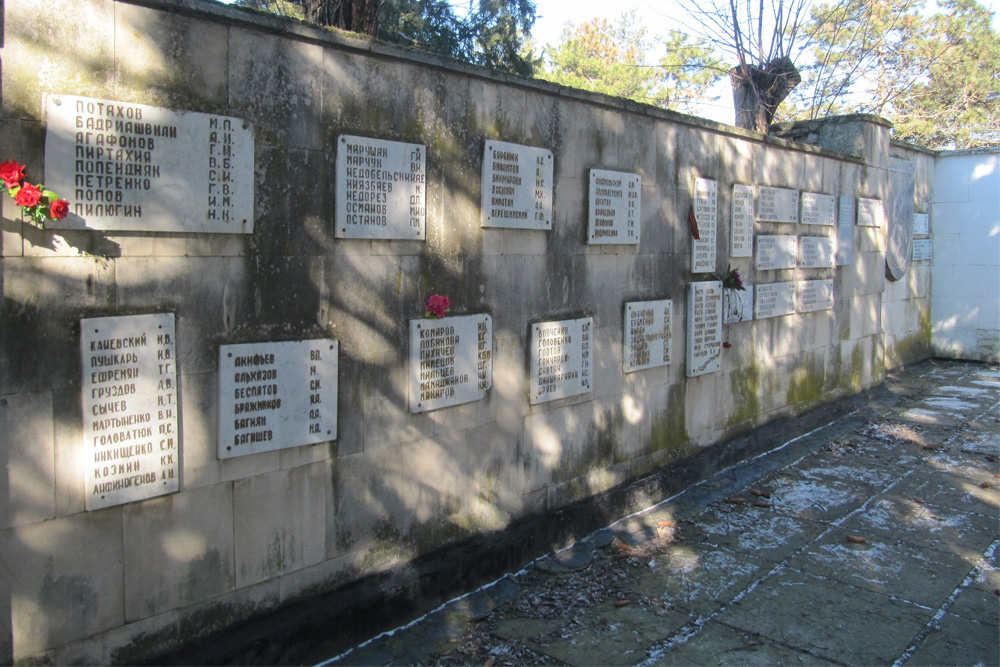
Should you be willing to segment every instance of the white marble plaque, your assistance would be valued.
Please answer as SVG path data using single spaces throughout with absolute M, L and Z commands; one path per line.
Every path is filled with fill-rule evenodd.
M 337 141 L 336 175 L 335 237 L 344 238 L 421 240 L 425 239 L 426 201 L 426 150 L 424 145 L 346 135 L 341 135 Z
M 839 201 L 836 253 L 836 265 L 841 266 L 851 265 L 853 257 L 853 234 L 855 205 L 854 198 L 849 196 L 840 196 Z
M 61 221 L 46 221 L 46 227 L 64 229 L 201 233 L 252 233 L 254 217 L 254 132 L 248 121 L 232 117 L 172 110 L 146 105 L 67 95 L 46 96 L 45 186 L 70 202 L 70 214 Z
M 693 208 L 699 232 L 700 239 L 692 239 L 691 272 L 696 273 L 714 273 L 716 260 L 716 244 L 718 213 L 718 185 L 716 180 L 697 178 L 694 184 Z
M 858 198 L 857 203 L 857 212 L 856 225 L 861 226 L 883 227 L 885 218 L 885 213 L 882 201 L 880 200 L 868 198 Z
M 689 284 L 688 296 L 686 356 L 687 366 L 686 377 L 694 377 L 718 371 L 721 366 L 722 334 L 722 281 L 704 281 Z
M 178 427 L 179 402 L 176 377 L 175 318 L 172 313 L 81 319 L 83 437 L 85 488 L 85 507 L 89 511 L 176 492 L 179 488 L 180 433 Z
M 795 282 L 781 282 L 755 285 L 755 318 L 759 320 L 774 317 L 789 315 L 796 313 L 797 287 Z
M 753 320 L 754 286 L 744 283 L 744 290 L 723 289 L 723 324 L 732 324 L 740 322 Z
M 338 369 L 338 341 L 330 339 L 221 345 L 219 349 L 219 400 L 218 457 L 222 459 L 329 441 L 337 438 Z
M 592 383 L 593 317 L 532 324 L 530 350 L 529 403 L 536 404 L 590 392 Z
M 757 207 L 757 220 L 764 222 L 787 223 L 797 223 L 799 218 L 799 191 L 790 189 L 762 186 L 758 186 Z
M 588 244 L 638 244 L 640 231 L 641 176 L 637 174 L 595 169 L 590 169 L 588 223 Z
M 756 239 L 757 247 L 755 266 L 756 270 L 775 270 L 797 268 L 798 240 L 796 236 L 786 235 L 757 235 Z
M 833 309 L 833 280 L 828 278 L 823 280 L 807 280 L 798 282 L 798 304 L 797 311 L 801 313 Z
M 732 199 L 732 218 L 730 244 L 730 257 L 751 257 L 753 253 L 753 231 L 754 203 L 752 186 L 738 184 L 734 184 Z
M 932 259 L 932 239 L 913 239 L 912 261 L 918 261 L 928 260 Z
M 482 227 L 489 227 L 550 230 L 552 225 L 553 177 L 553 154 L 550 150 L 487 139 L 485 143 L 482 178 Z
M 923 213 L 915 213 L 913 216 L 913 235 L 926 236 L 930 234 L 929 218 L 929 214 Z
M 410 357 L 409 408 L 411 413 L 419 413 L 483 399 L 492 384 L 492 318 L 488 313 L 435 319 L 415 319 L 410 321 Z
M 819 237 L 801 236 L 799 240 L 800 255 L 799 268 L 835 268 L 835 258 L 834 240 L 830 237 Z
M 626 303 L 623 349 L 623 369 L 626 373 L 669 364 L 671 360 L 672 334 L 672 300 L 663 300 Z
M 800 220 L 801 224 L 833 226 L 836 220 L 836 200 L 834 196 L 819 193 L 803 192 L 801 196 Z

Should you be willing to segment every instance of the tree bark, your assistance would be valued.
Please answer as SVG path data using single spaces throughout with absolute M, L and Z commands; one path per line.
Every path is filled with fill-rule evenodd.
M 768 62 L 763 69 L 747 65 L 732 68 L 729 73 L 733 90 L 735 113 L 735 126 L 767 134 L 777 108 L 787 96 L 801 81 L 801 75 L 788 56 Z
M 322 25 L 331 26 L 350 31 L 369 35 L 376 36 L 378 31 L 378 18 L 382 0 L 301 0 L 306 20 Z

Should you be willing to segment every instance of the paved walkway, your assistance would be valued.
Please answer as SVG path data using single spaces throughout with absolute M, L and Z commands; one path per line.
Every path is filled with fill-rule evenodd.
M 764 456 L 730 469 L 639 515 L 628 518 L 487 587 L 446 605 L 411 625 L 375 639 L 324 664 L 343 665 L 406 664 L 705 665 L 1000 665 L 1000 462 L 1000 372 L 994 367 L 933 360 L 889 376 L 887 393 L 871 405 Z

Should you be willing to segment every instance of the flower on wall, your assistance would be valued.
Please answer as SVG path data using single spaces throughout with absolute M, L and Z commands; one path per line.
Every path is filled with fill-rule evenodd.
M 43 228 L 46 220 L 61 220 L 69 214 L 69 202 L 60 198 L 58 194 L 50 190 L 46 190 L 42 184 L 34 185 L 25 182 L 26 178 L 25 167 L 12 160 L 8 159 L 0 165 L 0 177 L 10 196 L 14 199 L 15 203 L 23 209 L 23 213 L 36 224 Z
M 446 296 L 435 293 L 429 296 L 426 303 L 425 317 L 432 319 L 442 318 L 446 317 L 451 306 L 450 299 Z

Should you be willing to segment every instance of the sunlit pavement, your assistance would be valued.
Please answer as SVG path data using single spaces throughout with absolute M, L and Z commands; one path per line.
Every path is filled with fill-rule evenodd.
M 763 456 L 728 470 L 643 513 L 628 518 L 489 586 L 451 603 L 407 627 L 379 637 L 325 663 L 343 665 L 394 664 L 747 665 L 814 664 L 881 665 L 1000 665 L 1000 462 L 1000 371 L 990 366 L 934 360 L 889 374 L 887 394 L 866 407 Z

